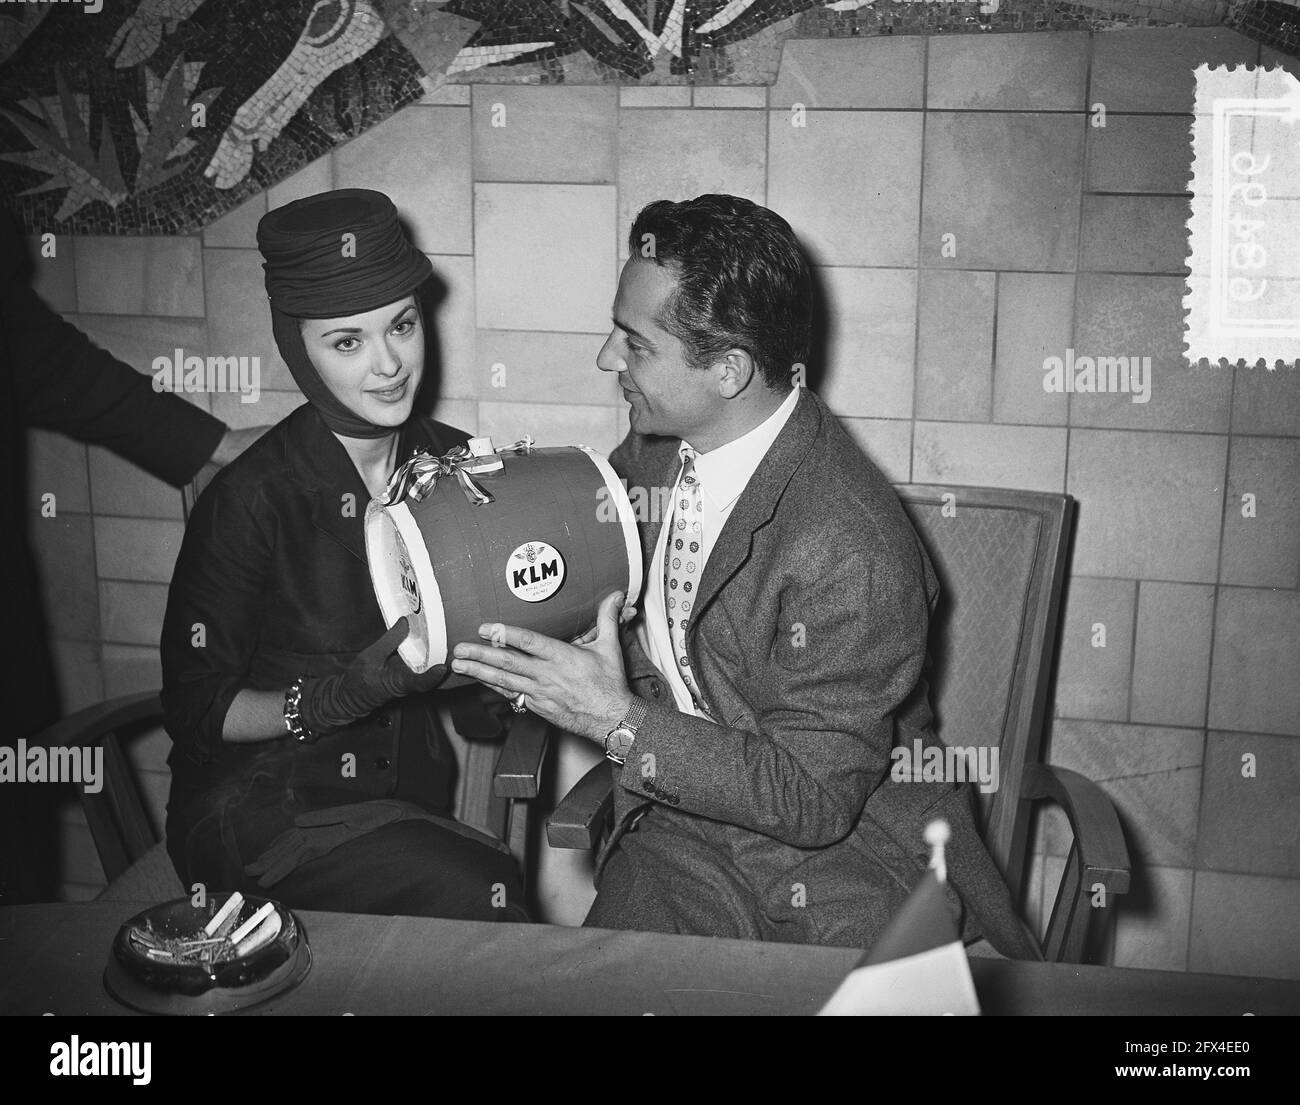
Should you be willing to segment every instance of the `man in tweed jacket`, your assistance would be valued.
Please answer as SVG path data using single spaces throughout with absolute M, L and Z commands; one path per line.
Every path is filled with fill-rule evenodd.
M 1018 958 L 1038 957 L 1035 945 L 1014 913 L 1007 888 L 976 832 L 968 785 L 890 779 L 890 748 L 934 741 L 923 673 L 929 615 L 939 591 L 933 570 L 892 489 L 814 393 L 791 385 L 791 369 L 806 356 L 811 313 L 808 269 L 789 226 L 772 212 L 735 197 L 705 196 L 685 203 L 651 203 L 633 224 L 610 337 L 597 360 L 601 369 L 620 372 L 632 429 L 610 460 L 629 486 L 662 503 L 655 489 L 672 488 L 664 516 L 645 519 L 641 530 L 646 576 L 641 616 L 618 631 L 617 602 L 605 601 L 594 632 L 572 645 L 506 626 L 483 627 L 496 646 L 458 645 L 456 667 L 513 696 L 547 719 L 623 755 L 615 787 L 615 827 L 597 859 L 597 895 L 587 925 L 834 945 L 869 946 L 925 868 L 924 825 L 942 815 L 953 829 L 947 852 L 949 879 L 965 906 L 965 931 Z M 630 747 L 609 748 L 613 730 L 635 729 Z

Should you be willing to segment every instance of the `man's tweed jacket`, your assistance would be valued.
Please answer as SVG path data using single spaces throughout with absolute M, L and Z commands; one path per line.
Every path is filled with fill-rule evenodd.
M 892 781 L 889 755 L 892 745 L 934 741 L 923 673 L 929 613 L 939 591 L 933 568 L 891 487 L 816 395 L 806 390 L 737 502 L 708 559 L 689 624 L 687 646 L 691 667 L 714 723 L 677 711 L 669 689 L 628 628 L 623 635 L 631 689 L 649 703 L 649 714 L 615 785 L 615 827 L 596 864 L 598 895 L 587 925 L 868 947 L 926 868 L 925 824 L 940 815 L 952 826 L 947 853 L 949 879 L 965 906 L 965 937 L 983 934 L 1000 951 L 1016 958 L 1040 958 L 1036 945 L 1013 911 L 1007 888 L 976 831 L 970 785 Z M 630 434 L 610 458 L 618 474 L 657 503 L 655 488 L 673 488 L 680 468 L 677 439 Z M 662 565 L 652 563 L 661 517 L 641 525 L 648 586 L 662 586 Z

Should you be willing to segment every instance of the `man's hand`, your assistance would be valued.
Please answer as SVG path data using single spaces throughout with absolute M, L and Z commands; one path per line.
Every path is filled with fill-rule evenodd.
M 485 644 L 462 643 L 455 646 L 452 670 L 476 679 L 510 698 L 523 694 L 525 706 L 562 729 L 600 743 L 625 715 L 635 699 L 628 686 L 619 641 L 619 611 L 625 597 L 621 593 L 608 596 L 599 609 L 595 629 L 571 644 L 525 629 L 490 622 L 478 627 Z
M 578 645 L 584 645 L 593 642 L 599 634 L 600 628 L 598 621 L 584 633 L 572 639 L 569 644 Z M 623 606 L 620 615 L 620 625 L 625 625 L 632 621 L 637 615 L 637 609 L 633 606 Z M 481 683 L 489 692 L 509 700 L 516 698 L 515 694 L 507 691 L 503 688 Z
M 570 643 L 576 645 L 588 644 L 595 640 L 600 631 L 600 622 L 599 621 L 584 633 L 573 639 Z M 637 615 L 636 607 L 628 605 L 621 608 L 619 619 L 620 626 L 625 625 L 632 621 Z
M 270 429 L 269 424 L 242 429 L 228 429 L 220 440 L 210 459 L 211 463 L 223 466 L 232 461 Z

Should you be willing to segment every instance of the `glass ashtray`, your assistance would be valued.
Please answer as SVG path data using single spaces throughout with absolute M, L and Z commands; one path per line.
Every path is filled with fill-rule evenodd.
M 145 910 L 126 921 L 118 930 L 104 974 L 104 986 L 117 1001 L 144 1012 L 179 1015 L 232 1012 L 263 1002 L 296 986 L 311 968 L 311 955 L 305 931 L 293 913 L 276 901 L 234 893 L 209 896 L 203 906 L 195 906 L 190 898 L 177 899 Z

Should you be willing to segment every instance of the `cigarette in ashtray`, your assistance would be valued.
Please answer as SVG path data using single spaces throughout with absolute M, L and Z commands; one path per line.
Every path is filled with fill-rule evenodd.
M 236 918 L 243 904 L 244 899 L 239 891 L 235 891 L 221 908 L 209 921 L 204 930 L 206 937 L 212 937 L 218 934 L 218 930 L 231 918 Z
M 274 903 L 268 903 L 242 927 L 246 929 L 254 925 L 242 938 L 235 936 L 231 937 L 234 947 L 234 953 L 237 958 L 245 956 L 268 944 L 278 936 L 282 926 L 281 916 L 274 908 Z
M 215 963 L 243 957 L 272 942 L 281 932 L 283 922 L 274 902 L 268 901 L 240 925 L 238 919 L 246 903 L 241 893 L 236 890 L 207 923 L 200 935 L 186 939 L 155 932 L 148 921 L 143 927 L 133 926 L 129 938 L 149 959 L 175 963 L 191 962 L 197 959 L 209 967 Z
M 208 939 L 188 941 L 178 949 L 178 954 L 183 958 L 202 955 L 209 948 L 215 948 L 226 943 L 225 937 L 215 937 Z
M 137 928 L 132 929 L 130 933 L 131 939 L 137 943 L 143 948 L 150 951 L 159 950 L 164 950 L 163 944 L 156 939 L 150 932 Z
M 241 941 L 258 927 L 264 920 L 275 912 L 275 906 L 273 902 L 268 901 L 261 907 L 246 921 L 237 928 L 229 937 L 230 941 L 237 949 Z

